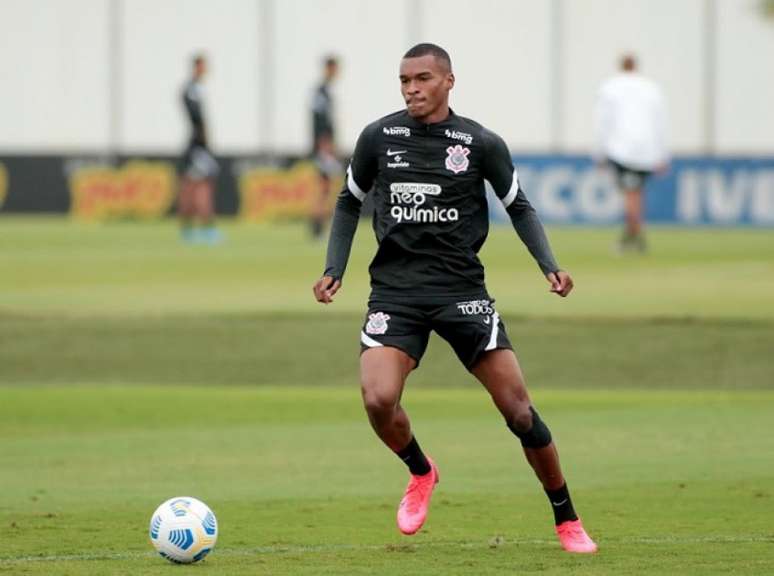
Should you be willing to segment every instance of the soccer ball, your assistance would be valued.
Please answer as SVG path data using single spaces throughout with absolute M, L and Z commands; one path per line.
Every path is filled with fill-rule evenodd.
M 217 539 L 218 528 L 215 516 L 208 506 L 199 500 L 191 497 L 176 497 L 163 502 L 152 515 L 149 531 L 151 542 L 160 555 L 172 562 L 186 564 L 199 561 L 212 551 Z

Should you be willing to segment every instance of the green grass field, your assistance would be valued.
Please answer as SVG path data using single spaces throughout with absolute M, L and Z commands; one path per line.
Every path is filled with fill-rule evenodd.
M 309 242 L 301 226 L 264 227 L 225 223 L 227 243 L 216 247 L 182 245 L 172 223 L 84 225 L 63 219 L 0 217 L 0 565 L 0 575 L 287 574 L 610 574 L 772 574 L 774 563 L 774 230 L 651 230 L 651 253 L 622 259 L 611 252 L 616 229 L 549 229 L 556 253 L 576 279 L 577 291 L 565 301 L 552 295 L 511 229 L 494 229 L 483 253 L 490 288 L 507 323 L 535 400 L 556 437 L 576 505 L 601 551 L 591 558 L 563 554 L 554 538 L 549 507 L 512 437 L 482 391 L 441 341 L 433 340 L 423 365 L 410 379 L 404 400 L 419 439 L 441 468 L 441 479 L 425 529 L 415 537 L 401 537 L 394 524 L 395 509 L 406 481 L 405 470 L 371 432 L 360 404 L 357 376 L 357 337 L 368 291 L 366 269 L 374 241 L 366 226 L 359 231 L 345 286 L 333 306 L 317 306 L 310 289 L 322 266 L 325 246 Z M 146 536 L 150 515 L 160 502 L 175 495 L 199 496 L 213 508 L 221 525 L 217 550 L 198 566 L 176 567 L 155 555 Z

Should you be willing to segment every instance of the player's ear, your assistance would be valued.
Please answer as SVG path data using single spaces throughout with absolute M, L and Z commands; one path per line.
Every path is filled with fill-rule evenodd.
M 448 89 L 451 90 L 454 86 L 455 81 L 455 77 L 453 73 L 449 72 L 447 75 L 446 82 L 447 80 Z

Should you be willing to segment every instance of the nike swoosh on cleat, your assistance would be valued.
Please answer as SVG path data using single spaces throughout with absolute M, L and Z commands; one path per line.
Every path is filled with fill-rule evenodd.
M 559 502 L 551 502 L 553 506 L 560 506 L 567 502 L 567 498 L 565 498 L 565 499 Z
M 408 150 L 403 150 L 393 151 L 388 148 L 386 152 L 387 156 L 392 156 L 404 153 L 408 152 L 406 151 Z

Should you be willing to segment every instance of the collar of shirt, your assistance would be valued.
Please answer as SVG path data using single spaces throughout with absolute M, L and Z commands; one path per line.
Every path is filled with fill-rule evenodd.
M 429 129 L 435 127 L 441 127 L 450 124 L 455 124 L 457 116 L 451 108 L 449 108 L 449 115 L 443 120 L 439 122 L 430 124 L 424 123 L 417 120 L 410 116 L 407 111 L 404 111 L 406 118 L 407 127 L 421 129 Z

